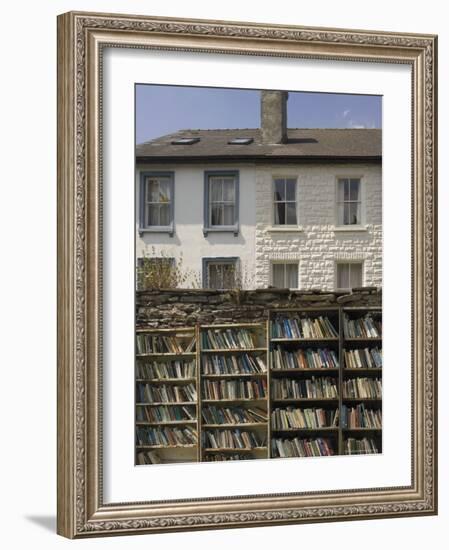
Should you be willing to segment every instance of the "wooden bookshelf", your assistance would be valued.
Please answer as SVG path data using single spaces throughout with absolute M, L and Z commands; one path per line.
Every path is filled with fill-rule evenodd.
M 356 413 L 372 415 L 367 419 L 381 422 L 382 394 L 372 397 L 346 396 L 343 390 L 348 381 L 355 380 L 354 384 L 380 384 L 382 376 L 381 364 L 346 365 L 346 355 L 354 362 L 362 352 L 371 356 L 377 350 L 376 361 L 381 357 L 382 337 L 362 335 L 355 337 L 344 331 L 344 324 L 348 319 L 356 324 L 367 315 L 381 326 L 382 308 L 356 308 L 337 306 L 330 308 L 307 308 L 269 311 L 268 320 L 257 323 L 214 324 L 168 329 L 138 329 L 137 336 L 149 337 L 157 348 L 148 350 L 136 345 L 136 465 L 144 462 L 139 453 L 151 453 L 144 459 L 165 463 L 246 459 L 278 458 L 281 452 L 292 452 L 307 456 L 318 456 L 328 451 L 335 455 L 371 453 L 374 449 L 382 453 L 382 428 L 342 425 L 343 411 L 351 411 L 353 421 Z M 315 325 L 320 317 L 331 323 L 335 333 L 314 335 L 275 334 L 274 324 L 284 318 L 311 319 Z M 145 444 L 137 439 L 137 429 L 172 430 L 192 430 L 196 435 L 195 443 Z M 298 414 L 317 414 L 328 420 L 339 414 L 336 423 L 319 427 L 301 427 L 273 424 L 273 414 L 276 410 Z M 138 390 L 139 386 L 150 385 L 155 397 L 159 388 L 171 397 L 175 387 L 179 398 L 184 395 L 183 388 L 195 389 L 196 395 L 194 400 L 141 399 L 147 393 Z M 274 391 L 276 384 L 284 392 L 294 388 L 300 395 L 279 397 Z M 241 447 L 241 440 L 228 439 L 250 433 L 252 443 Z M 139 366 L 144 364 L 163 365 L 146 374 Z M 164 347 L 150 338 L 162 338 L 169 346 Z M 170 369 L 177 362 L 176 376 Z M 208 433 L 216 438 L 212 445 Z M 232 446 L 221 444 L 233 440 Z M 312 397 L 302 392 L 313 391 Z

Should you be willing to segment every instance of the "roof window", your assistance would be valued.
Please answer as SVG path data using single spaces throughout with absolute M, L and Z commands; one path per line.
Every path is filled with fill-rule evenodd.
M 228 144 L 235 145 L 246 145 L 251 144 L 254 140 L 253 138 L 245 137 L 237 137 L 239 138 L 230 139 L 232 140 L 228 141 Z
M 172 141 L 171 142 L 172 145 L 191 145 L 200 141 L 200 137 L 184 137 L 180 138 L 177 138 Z

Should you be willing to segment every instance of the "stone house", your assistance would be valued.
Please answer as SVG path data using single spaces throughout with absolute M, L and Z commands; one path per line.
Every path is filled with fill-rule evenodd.
M 206 288 L 229 288 L 237 283 L 247 289 L 271 287 L 330 290 L 382 285 L 382 142 L 380 129 L 287 129 L 287 92 L 261 91 L 261 129 L 186 129 L 136 146 L 136 262 L 149 255 L 152 261 L 181 262 L 192 278 L 186 285 L 198 284 Z

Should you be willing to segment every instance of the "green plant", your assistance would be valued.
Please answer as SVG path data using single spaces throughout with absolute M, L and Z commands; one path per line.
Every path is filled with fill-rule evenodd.
M 140 260 L 136 272 L 136 284 L 138 290 L 163 289 L 186 288 L 201 288 L 200 275 L 193 270 L 184 267 L 182 251 L 177 258 L 171 257 L 164 250 L 157 254 L 154 245 L 149 256 L 145 254 Z

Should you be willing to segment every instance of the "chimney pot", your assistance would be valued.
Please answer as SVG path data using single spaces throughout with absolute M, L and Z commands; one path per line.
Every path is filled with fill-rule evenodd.
M 287 106 L 288 92 L 284 91 L 275 91 L 261 90 L 261 135 L 262 143 L 267 144 L 279 144 L 287 142 Z

